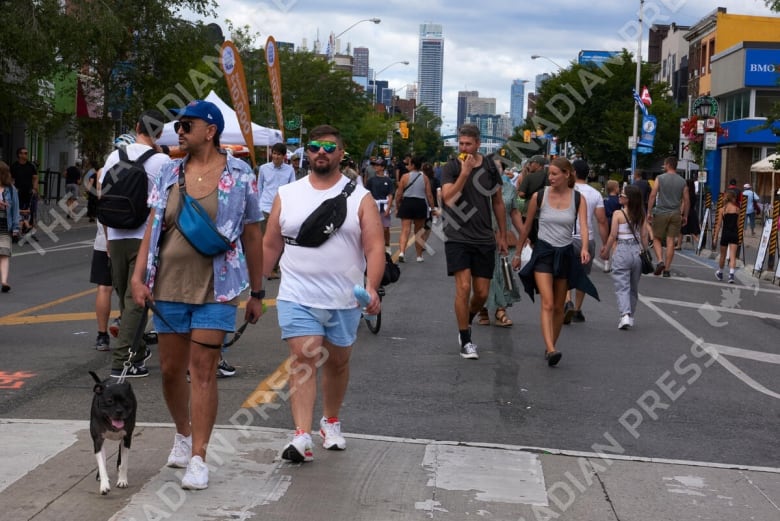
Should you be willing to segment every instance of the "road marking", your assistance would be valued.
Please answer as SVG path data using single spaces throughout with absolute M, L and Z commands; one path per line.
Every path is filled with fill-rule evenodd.
M 54 253 L 63 251 L 67 251 L 75 249 L 88 248 L 94 248 L 94 240 L 89 240 L 87 241 L 79 241 L 77 242 L 53 246 L 46 248 L 41 248 L 43 252 L 35 249 L 30 251 L 26 251 L 18 253 L 14 253 L 14 257 L 18 257 L 23 256 L 36 254 L 37 255 L 43 255 L 47 253 Z
M 765 319 L 780 320 L 780 314 L 775 314 L 752 310 L 741 309 L 732 307 L 716 306 L 707 303 L 707 310 L 711 312 L 713 311 L 748 316 Z M 655 302 L 683 307 L 694 308 L 698 309 L 702 308 L 703 304 L 699 303 L 654 297 L 644 297 L 646 300 Z
M 247 397 L 242 405 L 242 408 L 253 408 L 265 404 L 269 404 L 274 402 L 278 396 L 278 391 L 282 389 L 287 385 L 289 378 L 289 372 L 288 367 L 290 358 L 288 358 L 277 367 L 270 375 L 260 382 L 253 392 Z
M 0 318 L 0 325 L 14 324 L 14 320 L 18 318 L 40 310 L 48 308 L 95 293 L 98 288 L 93 288 L 88 290 L 58 299 L 7 315 L 4 317 Z M 94 319 L 94 311 L 90 316 Z
M 780 393 L 768 389 L 749 376 L 729 361 L 718 350 L 719 345 L 704 342 L 703 338 L 696 335 L 658 307 L 650 298 L 640 295 L 639 299 L 686 338 L 693 343 L 698 345 L 725 369 L 731 373 L 741 381 L 753 389 L 766 395 L 780 400 Z

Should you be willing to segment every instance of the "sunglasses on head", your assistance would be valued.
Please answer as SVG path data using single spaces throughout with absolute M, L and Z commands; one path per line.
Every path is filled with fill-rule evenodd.
M 312 141 L 308 143 L 308 150 L 313 153 L 319 153 L 320 149 L 324 150 L 327 154 L 333 153 L 337 148 L 337 143 L 330 141 Z

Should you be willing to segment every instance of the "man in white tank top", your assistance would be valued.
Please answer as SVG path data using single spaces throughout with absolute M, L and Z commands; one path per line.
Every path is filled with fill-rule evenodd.
M 297 238 L 302 223 L 324 201 L 342 193 L 349 180 L 338 169 L 345 151 L 338 129 L 323 124 L 311 131 L 307 150 L 311 171 L 308 176 L 279 188 L 270 213 L 264 239 L 264 273 L 270 273 L 275 259 L 280 256 L 281 279 L 277 300 L 278 321 L 290 349 L 290 400 L 295 429 L 293 440 L 284 447 L 281 458 L 296 462 L 313 461 L 311 430 L 317 390 L 317 369 L 322 367 L 323 411 L 319 432 L 325 449 L 344 450 L 345 442 L 338 417 L 348 383 L 350 353 L 356 337 L 361 313 L 353 291 L 355 285 L 364 286 L 370 297 L 365 313 L 376 314 L 381 309 L 377 291 L 384 273 L 385 255 L 382 224 L 375 200 L 364 187 L 357 185 L 346 199 L 346 219 L 320 246 L 307 247 L 285 238 Z

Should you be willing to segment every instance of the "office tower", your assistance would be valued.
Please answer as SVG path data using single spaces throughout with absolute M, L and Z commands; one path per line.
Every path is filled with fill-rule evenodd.
M 511 85 L 510 100 L 510 111 L 511 123 L 513 128 L 523 125 L 524 119 L 525 84 L 527 80 L 514 79 Z
M 476 97 L 468 99 L 467 115 L 474 114 L 481 114 L 494 115 L 496 112 L 496 98 L 491 98 Z
M 369 49 L 366 47 L 355 47 L 353 55 L 353 67 L 352 76 L 368 77 L 369 73 Z
M 456 127 L 459 128 L 464 122 L 469 113 L 470 99 L 479 97 L 478 91 L 459 91 L 458 94 Z
M 442 101 L 443 59 L 444 54 L 443 50 L 444 42 L 441 24 L 425 23 L 420 25 L 418 60 L 418 98 L 419 104 L 424 105 L 436 116 L 441 117 Z

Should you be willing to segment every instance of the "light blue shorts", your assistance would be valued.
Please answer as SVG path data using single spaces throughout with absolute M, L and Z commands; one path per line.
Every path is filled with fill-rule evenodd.
M 314 308 L 287 301 L 277 300 L 277 310 L 278 320 L 282 333 L 282 340 L 294 337 L 307 336 L 321 336 L 335 346 L 348 347 L 354 344 L 357 336 L 357 329 L 361 316 L 360 308 L 348 309 L 327 310 Z
M 162 301 L 155 301 L 155 305 L 165 322 L 155 313 L 153 316 L 154 326 L 158 333 L 188 333 L 194 329 L 210 329 L 234 332 L 237 312 L 237 307 L 231 304 L 221 303 L 192 304 Z

